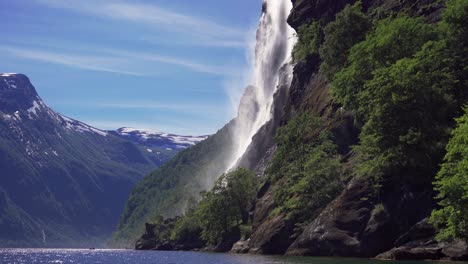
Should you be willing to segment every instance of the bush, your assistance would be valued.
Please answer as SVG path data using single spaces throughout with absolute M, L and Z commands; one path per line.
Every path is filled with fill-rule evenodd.
M 352 6 L 348 5 L 340 12 L 336 16 L 335 21 L 329 23 L 324 29 L 324 41 L 320 48 L 320 56 L 323 61 L 320 70 L 331 80 L 337 71 L 342 68 L 347 64 L 347 58 L 351 47 L 364 39 L 366 34 L 371 27 L 370 21 L 367 17 L 361 10 L 361 3 L 357 2 Z
M 298 37 L 298 41 L 295 46 L 293 50 L 293 61 L 298 62 L 305 61 L 308 57 L 314 54 L 318 54 L 319 50 L 320 44 L 323 38 L 322 29 L 320 23 L 316 21 L 314 21 L 308 25 L 306 24 L 300 26 L 297 33 Z
M 242 168 L 236 170 L 223 175 L 216 183 L 214 188 L 209 192 L 202 194 L 202 200 L 196 210 L 196 214 L 200 222 L 202 229 L 201 237 L 211 244 L 216 244 L 220 242 L 224 236 L 230 232 L 234 227 L 238 227 L 242 224 L 247 224 L 248 220 L 248 213 L 256 196 L 257 181 L 255 173 Z
M 340 157 L 337 153 L 336 147 L 331 140 L 331 136 L 322 120 L 307 113 L 303 113 L 290 120 L 288 124 L 278 129 L 276 140 L 278 148 L 273 158 L 272 163 L 267 172 L 271 181 L 278 182 L 278 187 L 274 192 L 275 201 L 277 205 L 272 214 L 281 214 L 295 223 L 298 227 L 302 227 L 304 223 L 314 218 L 342 189 Z
M 427 41 L 436 39 L 436 34 L 433 27 L 424 23 L 422 19 L 403 16 L 396 18 L 389 18 L 378 22 L 376 29 L 367 36 L 365 40 L 353 46 L 348 57 L 349 66 L 339 71 L 335 76 L 332 83 L 332 93 L 335 99 L 343 105 L 346 110 L 356 110 L 359 119 L 364 119 L 369 112 L 365 112 L 366 107 L 371 105 L 366 101 L 360 100 L 359 95 L 365 87 L 366 82 L 373 79 L 373 74 L 375 70 L 386 67 L 391 65 L 400 59 L 412 57 Z
M 441 169 L 437 175 L 435 183 L 435 187 L 438 192 L 437 198 L 440 199 L 439 204 L 441 208 L 432 212 L 431 221 L 441 229 L 436 239 L 443 240 L 449 240 L 459 238 L 468 242 L 468 109 L 467 107 L 465 115 L 457 119 L 458 127 L 453 130 L 451 138 L 447 146 L 447 153 L 444 159 Z

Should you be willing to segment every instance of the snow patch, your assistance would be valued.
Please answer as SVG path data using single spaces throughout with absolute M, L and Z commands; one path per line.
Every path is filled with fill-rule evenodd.
M 146 141 L 150 139 L 162 139 L 166 140 L 172 144 L 177 145 L 183 145 L 181 146 L 177 146 L 178 148 L 182 148 L 195 145 L 200 142 L 206 139 L 208 136 L 184 136 L 165 133 L 149 129 L 140 129 L 125 127 L 117 130 L 116 132 L 123 136 L 128 136 L 133 135 L 138 137 L 142 141 Z
M 10 76 L 18 74 L 16 73 L 0 73 L 0 76 L 5 77 L 9 77 Z
M 14 116 L 15 116 L 17 120 L 21 120 L 21 117 L 19 111 L 15 111 L 17 112 L 14 112 Z
M 28 113 L 33 114 L 37 116 L 37 110 L 40 110 L 40 106 L 36 100 L 33 101 L 33 106 L 27 110 Z
M 90 132 L 93 133 L 103 136 L 107 136 L 109 134 L 108 133 L 88 125 L 76 120 L 74 120 L 63 115 L 59 114 L 58 116 L 62 119 L 65 124 L 64 124 L 67 129 L 76 131 L 82 133 Z

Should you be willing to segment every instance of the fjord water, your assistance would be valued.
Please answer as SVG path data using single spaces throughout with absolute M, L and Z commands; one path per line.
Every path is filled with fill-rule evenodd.
M 405 262 L 383 261 L 364 259 L 340 258 L 299 257 L 264 256 L 214 253 L 192 252 L 146 251 L 124 250 L 99 250 L 77 249 L 0 249 L 0 264 L 13 263 L 17 264 L 30 263 L 84 263 L 88 264 L 95 263 L 101 263 L 122 264 L 126 263 L 139 264 L 398 264 L 425 264 L 436 263 L 440 264 L 444 262 Z

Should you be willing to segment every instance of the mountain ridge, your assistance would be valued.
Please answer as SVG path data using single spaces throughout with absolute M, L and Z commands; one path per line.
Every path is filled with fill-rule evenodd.
M 99 129 L 54 111 L 45 104 L 26 75 L 14 73 L 0 73 L 0 80 L 0 206 L 0 246 L 83 247 L 102 246 L 112 232 L 123 207 L 124 202 L 132 187 L 142 176 L 162 164 L 186 146 L 187 142 L 169 142 L 170 150 L 156 144 L 149 147 L 138 145 L 129 138 L 119 137 L 112 132 Z

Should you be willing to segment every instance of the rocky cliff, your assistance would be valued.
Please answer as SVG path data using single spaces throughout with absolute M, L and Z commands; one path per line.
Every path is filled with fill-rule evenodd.
M 292 53 L 294 64 L 292 79 L 287 70 L 291 63 L 278 69 L 279 80 L 273 95 L 270 118 L 246 141 L 249 145 L 237 161 L 236 165 L 255 171 L 261 183 L 254 203 L 250 211 L 249 232 L 245 232 L 230 251 L 238 253 L 358 257 L 375 257 L 383 259 L 440 259 L 463 260 L 468 256 L 466 243 L 456 239 L 451 242 L 439 242 L 434 238 L 438 230 L 427 220 L 437 205 L 433 183 L 443 156 L 456 117 L 460 116 L 462 107 L 468 100 L 465 78 L 466 61 L 462 59 L 466 54 L 466 22 L 459 15 L 467 11 L 445 13 L 445 18 L 441 15 L 448 2 L 467 7 L 464 1 L 413 1 L 375 0 L 353 1 L 292 0 L 293 6 L 287 22 L 297 31 L 298 42 Z M 150 230 L 138 241 L 141 246 L 148 239 L 155 245 L 162 245 L 159 236 Z M 241 103 L 240 113 L 246 112 L 252 115 L 263 105 Z M 270 1 L 264 1 L 262 20 L 272 6 Z M 448 43 L 444 38 L 456 31 L 454 44 Z M 220 242 L 234 242 L 224 237 L 218 237 Z M 250 87 L 246 92 L 247 97 L 255 87 Z M 190 235 L 197 237 L 198 230 Z M 234 137 L 245 136 L 234 133 Z
M 343 192 L 324 208 L 319 215 L 306 226 L 297 238 L 294 234 L 294 222 L 283 215 L 271 216 L 272 212 L 278 207 L 273 193 L 284 184 L 281 180 L 271 184 L 268 179 L 259 192 L 253 216 L 253 233 L 248 242 L 240 242 L 243 246 L 242 251 L 234 248 L 233 252 L 245 252 L 265 254 L 278 254 L 324 256 L 373 257 L 388 259 L 451 259 L 458 260 L 467 258 L 467 247 L 462 241 L 457 244 L 439 244 L 434 239 L 435 231 L 429 227 L 421 228 L 422 222 L 427 223 L 427 218 L 436 206 L 432 182 L 414 183 L 390 180 L 384 183 L 379 197 L 374 195 L 375 188 L 368 179 L 355 178 L 347 182 Z M 267 144 L 269 148 L 264 146 L 274 134 L 279 124 L 285 124 L 295 113 L 308 112 L 325 119 L 345 164 L 349 157 L 354 155 L 351 147 L 359 142 L 358 136 L 362 126 L 355 120 L 352 112 L 345 111 L 330 97 L 330 83 L 320 70 L 321 58 L 317 55 L 312 55 L 295 65 L 292 86 L 282 96 L 275 99 L 275 112 L 275 118 L 254 137 L 252 148 L 262 149 L 263 159 L 268 159 L 272 154 L 265 149 L 274 150 L 273 144 Z M 430 24 L 438 21 L 444 1 L 378 1 L 366 0 L 361 2 L 363 10 L 375 20 L 384 14 L 398 13 L 404 11 L 413 16 L 424 16 Z M 288 20 L 289 24 L 297 30 L 315 20 L 325 24 L 335 19 L 335 15 L 348 4 L 355 4 L 354 0 L 332 1 L 308 0 L 293 0 L 293 8 Z M 264 165 L 257 163 L 249 168 L 254 169 Z

